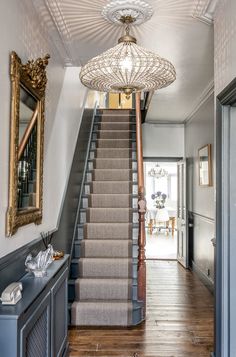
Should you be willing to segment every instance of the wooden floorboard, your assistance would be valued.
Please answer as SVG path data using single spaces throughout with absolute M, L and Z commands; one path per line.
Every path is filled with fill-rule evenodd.
M 101 329 L 86 328 L 82 329 L 71 328 L 69 331 L 70 353 L 70 357 L 144 357 L 209 357 L 213 349 L 213 307 L 214 300 L 212 295 L 200 281 L 195 274 L 185 270 L 177 262 L 171 261 L 147 261 L 147 318 L 145 322 L 138 326 L 132 328 L 114 329 L 111 328 Z

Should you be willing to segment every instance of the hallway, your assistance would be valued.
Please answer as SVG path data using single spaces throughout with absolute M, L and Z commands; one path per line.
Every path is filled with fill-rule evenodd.
M 147 317 L 146 322 L 139 326 L 133 328 L 117 329 L 81 329 L 71 328 L 69 331 L 70 353 L 69 357 L 110 357 L 112 356 L 127 357 L 208 357 L 213 349 L 213 306 L 214 300 L 211 294 L 195 275 L 188 271 L 185 271 L 177 262 L 159 261 L 153 261 L 149 260 L 147 264 Z
M 166 260 L 176 260 L 177 258 L 177 233 L 176 231 L 172 237 L 172 235 L 170 231 L 168 235 L 166 232 L 156 232 L 154 231 L 151 235 L 147 230 L 146 235 L 146 258 L 149 260 L 155 259 Z

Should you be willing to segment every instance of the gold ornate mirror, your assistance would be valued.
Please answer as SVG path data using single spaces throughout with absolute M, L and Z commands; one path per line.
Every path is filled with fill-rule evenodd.
M 45 92 L 47 80 L 46 73 L 46 67 L 50 56 L 46 55 L 43 59 L 39 58 L 35 61 L 28 61 L 24 66 L 15 52 L 12 52 L 10 58 L 11 62 L 10 66 L 11 86 L 11 121 L 10 144 L 10 166 L 9 189 L 9 204 L 7 212 L 7 217 L 6 234 L 9 236 L 13 235 L 19 227 L 31 223 L 40 224 L 42 220 L 43 167 L 44 116 Z

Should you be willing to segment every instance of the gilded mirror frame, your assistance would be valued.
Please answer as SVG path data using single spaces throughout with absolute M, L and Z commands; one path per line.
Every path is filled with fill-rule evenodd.
M 19 227 L 32 223 L 39 224 L 42 222 L 43 193 L 43 154 L 44 136 L 45 104 L 45 93 L 47 80 L 46 69 L 50 56 L 48 55 L 41 59 L 28 61 L 26 64 L 22 64 L 21 60 L 15 52 L 11 52 L 10 57 L 11 100 L 10 156 L 9 171 L 8 207 L 6 217 L 6 235 L 11 236 L 16 233 Z M 21 87 L 37 101 L 37 109 L 36 155 L 36 182 L 35 207 L 18 210 L 18 174 L 19 142 L 20 108 L 20 91 Z

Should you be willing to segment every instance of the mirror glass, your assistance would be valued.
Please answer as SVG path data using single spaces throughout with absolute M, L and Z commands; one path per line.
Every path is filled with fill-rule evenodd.
M 211 145 L 209 144 L 199 149 L 199 185 L 202 186 L 211 186 Z
M 37 184 L 36 186 L 37 178 L 37 130 L 38 108 L 38 100 L 22 86 L 20 86 L 20 94 L 19 117 L 19 126 L 18 159 L 18 181 L 17 200 L 18 210 L 32 209 L 37 207 L 36 199 L 37 195 Z

